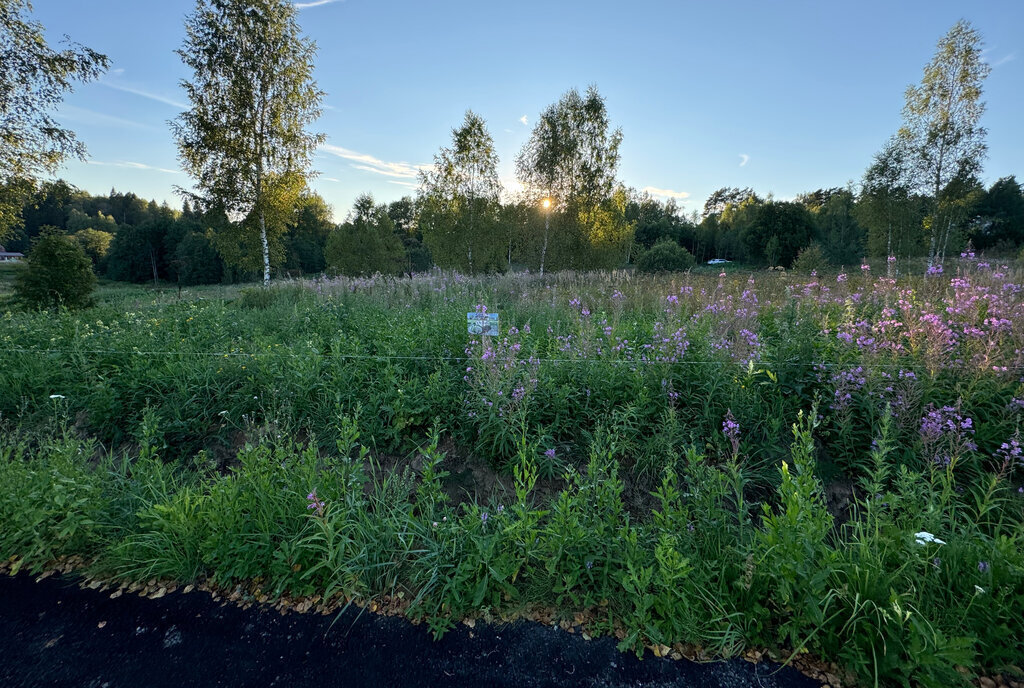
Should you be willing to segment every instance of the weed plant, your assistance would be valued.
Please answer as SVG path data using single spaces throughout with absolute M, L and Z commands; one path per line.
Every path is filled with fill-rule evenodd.
M 0 558 L 37 572 L 61 557 L 83 556 L 93 574 L 141 581 L 154 577 L 238 587 L 259 600 L 294 594 L 403 600 L 406 613 L 442 635 L 463 617 L 584 613 L 592 633 L 615 634 L 624 650 L 684 641 L 729 656 L 751 646 L 768 646 L 784 658 L 808 651 L 839 661 L 867 684 L 956 685 L 974 673 L 1017 672 L 1024 652 L 1024 498 L 1020 428 L 1024 335 L 1020 274 L 965 254 L 955 276 L 875 276 L 867 265 L 854 275 L 691 275 L 636 278 L 629 274 L 465 277 L 435 273 L 404 279 L 315 280 L 247 293 L 217 288 L 174 296 L 131 290 L 103 294 L 100 305 L 82 312 L 6 312 L 0 322 Z M 454 501 L 450 474 L 464 465 L 491 467 L 510 488 Z M 465 333 L 465 313 L 485 309 L 501 313 L 501 336 L 475 339 Z

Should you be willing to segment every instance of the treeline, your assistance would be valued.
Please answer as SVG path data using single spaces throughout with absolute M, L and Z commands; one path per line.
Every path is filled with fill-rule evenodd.
M 54 229 L 75 239 L 92 262 L 97 274 L 114 280 L 139 283 L 153 281 L 190 285 L 253 280 L 259 269 L 242 269 L 224 260 L 223 254 L 238 250 L 231 223 L 224 212 L 196 210 L 186 200 L 181 210 L 114 189 L 107 195 L 91 195 L 60 179 L 34 185 L 26 192 L 17 227 L 4 246 L 9 250 L 29 254 L 36 239 Z M 334 224 L 330 206 L 317 193 L 303 192 L 286 222 L 287 231 L 270 247 L 278 275 L 404 273 L 428 270 L 433 264 L 417 229 L 418 205 L 414 198 L 406 197 L 388 204 L 376 204 L 370 194 L 359 197 L 347 222 Z
M 367 194 L 359 197 L 344 223 L 334 224 L 328 204 L 317 193 L 303 193 L 287 223 L 287 230 L 271 248 L 277 276 L 328 274 L 405 274 L 426 271 L 435 265 L 467 272 L 499 272 L 509 270 L 569 268 L 644 266 L 643 256 L 661 242 L 678 245 L 699 262 L 720 258 L 751 265 L 791 267 L 799 255 L 838 265 L 854 265 L 867 256 L 925 257 L 928 249 L 927 235 L 921 230 L 932 206 L 927 196 L 887 194 L 869 186 L 858 193 L 846 188 L 818 189 L 786 202 L 762 197 L 750 189 L 722 188 L 711 194 L 700 213 L 685 214 L 673 200 L 663 201 L 629 189 L 618 189 L 616 203 L 624 243 L 603 254 L 583 247 L 584 240 L 565 212 L 526 200 L 496 201 L 492 209 L 476 201 L 478 215 L 465 237 L 439 226 L 438 211 L 423 194 L 383 204 Z M 21 210 L 22 224 L 6 248 L 29 254 L 34 239 L 51 226 L 75 238 L 92 261 L 97 274 L 114 280 L 138 283 L 156 281 L 189 285 L 253 280 L 259 270 L 234 267 L 220 255 L 235 240 L 225 213 L 196 211 L 186 201 L 181 211 L 116 190 L 95 197 L 60 180 L 35 186 Z M 968 193 L 951 247 L 958 250 L 967 245 L 998 255 L 1015 255 L 1024 243 L 1024 189 L 1011 175 L 986 188 L 976 182 Z M 458 217 L 446 219 L 457 228 Z

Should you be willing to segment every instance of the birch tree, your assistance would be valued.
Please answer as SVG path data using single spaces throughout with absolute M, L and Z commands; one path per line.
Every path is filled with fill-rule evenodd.
M 434 158 L 434 167 L 420 174 L 422 210 L 420 228 L 436 262 L 445 267 L 455 267 L 472 273 L 496 267 L 497 255 L 501 250 L 500 239 L 496 236 L 501 187 L 497 172 L 498 159 L 492 138 L 483 119 L 471 111 L 467 111 L 462 126 L 452 132 L 452 146 L 442 148 Z
M 292 209 L 311 174 L 312 153 L 325 137 L 307 131 L 307 127 L 320 115 L 322 94 L 312 77 L 316 43 L 300 34 L 294 5 L 287 0 L 198 0 L 195 10 L 186 21 L 186 39 L 178 54 L 194 75 L 181 83 L 192 106 L 172 123 L 182 165 L 195 181 L 196 192 L 181 191 L 207 208 L 221 208 L 235 221 L 231 231 L 218 236 L 218 248 L 226 261 L 244 269 L 262 269 L 264 285 L 269 283 L 272 254 L 278 262 L 283 258 L 282 238 Z
M 982 40 L 980 34 L 966 20 L 959 20 L 939 42 L 935 55 L 926 67 L 920 84 L 908 87 L 903 115 L 904 121 L 897 136 L 908 153 L 914 190 L 929 196 L 934 201 L 934 212 L 926 221 L 930 264 L 944 257 L 958 213 L 954 210 L 959 204 L 956 189 L 965 187 L 965 181 L 978 175 L 987 150 L 985 141 L 986 129 L 979 124 L 986 106 L 981 99 L 983 82 L 992 69 L 982 58 Z

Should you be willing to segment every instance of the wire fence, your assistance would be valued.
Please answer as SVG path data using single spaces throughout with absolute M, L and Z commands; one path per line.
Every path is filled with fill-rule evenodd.
M 96 349 L 36 349 L 15 347 L 6 352 L 30 355 L 96 355 L 230 358 L 300 358 L 317 357 L 341 360 L 398 361 L 424 361 L 464 363 L 481 361 L 481 357 L 456 356 L 336 353 L 310 350 L 299 352 L 278 351 L 264 352 L 241 352 L 237 351 L 221 352 Z M 631 366 L 646 365 L 691 366 L 709 366 L 748 365 L 747 361 L 712 359 L 688 359 L 673 361 L 646 359 L 590 358 L 586 357 L 566 358 L 531 358 L 492 356 L 486 362 L 536 364 L 574 364 Z M 776 368 L 800 368 L 846 370 L 852 368 L 906 370 L 912 363 L 890 363 L 867 361 L 848 363 L 817 361 L 778 361 L 755 359 L 754 366 L 767 371 Z M 1024 371 L 1024 365 L 1014 366 L 992 365 L 991 369 L 1003 372 Z

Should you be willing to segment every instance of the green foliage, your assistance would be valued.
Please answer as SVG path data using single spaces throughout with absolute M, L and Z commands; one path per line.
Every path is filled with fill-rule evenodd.
M 52 116 L 75 81 L 89 82 L 97 78 L 109 67 L 108 57 L 78 44 L 72 44 L 61 50 L 55 50 L 47 44 L 43 25 L 26 16 L 32 7 L 27 0 L 0 0 L 0 53 L 4 67 L 0 79 L 0 154 L 0 182 L 6 191 L 28 179 L 34 179 L 43 173 L 55 171 L 61 163 L 70 157 L 84 158 L 85 150 L 72 131 L 61 127 Z M 12 199 L 9 193 L 0 193 L 0 241 L 5 240 L 17 225 L 11 216 Z
M 113 235 L 107 232 L 89 228 L 80 230 L 71 236 L 81 245 L 83 250 L 91 261 L 94 267 L 97 265 L 105 258 L 113 239 Z
M 196 232 L 188 232 L 177 245 L 171 265 L 175 272 L 180 283 L 184 285 L 213 284 L 219 282 L 223 275 L 223 264 L 213 244 L 207 235 Z
M 372 195 L 364 194 L 357 199 L 351 219 L 332 231 L 328 237 L 324 252 L 327 265 L 332 272 L 350 276 L 372 275 L 378 273 L 389 275 L 401 272 L 403 268 L 405 252 L 394 230 L 394 226 L 384 206 L 375 204 Z
M 0 446 L 0 477 L 5 487 L 0 493 L 0 554 L 4 560 L 16 559 L 15 570 L 23 566 L 36 573 L 48 563 L 61 556 L 93 556 L 102 533 L 101 515 L 106 506 L 103 493 L 101 476 L 90 471 L 81 458 L 81 454 L 91 455 L 96 447 L 90 442 L 80 442 L 65 432 L 39 449 L 31 450 L 27 442 L 9 441 Z
M 224 261 L 247 270 L 262 266 L 264 283 L 270 280 L 271 253 L 279 265 L 284 255 L 282 236 L 306 180 L 313 152 L 323 140 L 323 135 L 308 133 L 305 128 L 319 116 L 322 96 L 312 77 L 315 44 L 300 34 L 294 5 L 284 0 L 261 0 L 254 2 L 235 0 L 199 0 L 192 15 L 186 20 L 186 41 L 178 53 L 193 77 L 182 83 L 192 106 L 171 124 L 185 170 L 196 180 L 203 206 L 243 216 L 242 221 L 229 223 L 217 237 Z
M 463 125 L 452 132 L 452 148 L 444 148 L 437 154 L 432 169 L 421 173 L 419 230 L 434 259 L 440 267 L 457 269 L 468 274 L 493 270 L 501 264 L 504 245 L 497 227 L 501 188 L 497 173 L 498 159 L 492 138 L 483 119 L 471 111 L 467 111 Z
M 91 262 L 78 242 L 55 229 L 45 231 L 35 242 L 28 258 L 28 266 L 16 277 L 15 292 L 18 299 L 29 308 L 49 308 L 53 307 L 84 308 L 91 303 L 96 281 Z
M 651 248 L 638 256 L 636 263 L 636 270 L 643 273 L 684 272 L 692 268 L 695 262 L 693 256 L 684 248 L 678 245 L 675 241 L 669 239 L 660 241 Z
M 823 250 L 819 244 L 813 243 L 800 251 L 793 263 L 792 268 L 796 271 L 809 274 L 812 272 L 822 270 L 828 266 L 828 261 Z
M 290 270 L 297 270 L 305 274 L 313 274 L 323 272 L 326 266 L 324 250 L 328 238 L 335 225 L 331 221 L 331 210 L 322 197 L 315 193 L 307 192 L 300 196 L 294 217 L 289 226 L 286 242 L 287 255 L 285 265 Z
M 608 206 L 617 185 L 616 174 L 620 158 L 621 129 L 612 130 L 604 100 L 595 87 L 591 85 L 583 96 L 575 89 L 566 92 L 559 101 L 544 110 L 516 161 L 517 176 L 537 204 L 543 197 L 549 200 L 543 232 L 539 238 L 539 267 L 542 275 L 545 269 L 611 267 L 620 264 L 632 239 L 632 229 L 625 219 L 625 199 Z M 622 255 L 611 252 L 611 261 L 590 254 L 604 238 L 612 239 L 612 243 L 619 246 Z M 549 266 L 548 246 L 552 241 L 552 224 L 555 231 L 555 245 L 562 249 L 553 252 L 561 261 Z

